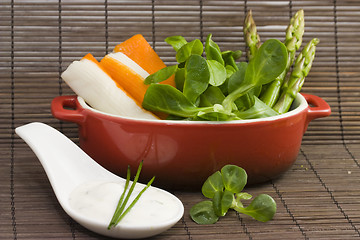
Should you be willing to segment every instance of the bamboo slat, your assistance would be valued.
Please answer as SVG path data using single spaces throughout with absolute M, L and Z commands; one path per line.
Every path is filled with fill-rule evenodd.
M 266 193 L 274 198 L 278 207 L 276 217 L 268 223 L 260 223 L 244 215 L 231 212 L 214 225 L 203 226 L 195 224 L 189 217 L 190 206 L 204 199 L 199 191 L 173 191 L 184 203 L 185 215 L 174 227 L 153 239 L 354 239 L 360 237 L 360 81 L 360 30 L 360 2 L 356 0 L 341 1 L 287 0 L 268 1 L 210 0 L 134 0 L 88 0 L 1 0 L 0 5 L 0 209 L 0 238 L 5 240 L 18 239 L 106 239 L 85 229 L 67 216 L 58 203 L 43 169 L 35 156 L 24 142 L 15 135 L 14 130 L 17 126 L 36 121 L 44 122 L 60 130 L 77 144 L 77 124 L 62 122 L 52 117 L 50 109 L 51 100 L 56 96 L 73 94 L 72 90 L 61 80 L 60 75 L 71 62 L 91 52 L 98 60 L 113 50 L 114 46 L 135 34 L 142 33 L 166 64 L 175 64 L 174 50 L 163 41 L 167 36 L 181 35 L 190 40 L 198 38 L 204 41 L 209 33 L 213 33 L 213 40 L 217 42 L 222 50 L 245 50 L 242 25 L 246 12 L 251 9 L 262 41 L 272 38 L 284 39 L 286 27 L 291 16 L 299 9 L 305 10 L 305 32 L 303 46 L 315 36 L 320 39 L 312 69 L 301 91 L 322 97 L 332 108 L 332 116 L 312 121 L 304 135 L 297 161 L 282 177 L 263 184 L 247 187 L 246 191 L 254 195 Z

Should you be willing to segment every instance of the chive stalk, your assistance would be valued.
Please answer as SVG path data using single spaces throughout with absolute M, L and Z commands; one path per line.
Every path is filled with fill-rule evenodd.
M 141 196 L 150 186 L 154 180 L 155 179 L 155 175 L 147 184 L 142 190 L 136 197 L 133 201 L 125 211 L 119 218 L 116 222 L 115 225 L 119 223 L 131 209 L 134 206 Z
M 124 190 L 120 198 L 114 214 L 108 226 L 108 229 L 111 229 L 111 227 L 115 227 L 125 216 L 131 209 L 134 206 L 146 189 L 150 187 L 150 186 L 153 182 L 155 178 L 155 177 L 152 178 L 143 189 L 139 193 L 131 203 L 125 211 L 125 208 L 130 197 L 138 181 L 142 167 L 143 163 L 143 161 L 141 161 L 138 167 L 137 172 L 135 176 L 132 184 L 124 200 L 124 197 L 126 192 L 129 185 L 130 175 L 130 167 L 128 167 L 127 176 L 127 177 Z
M 121 210 L 121 206 L 123 202 L 123 200 L 125 196 L 126 191 L 129 185 L 130 179 L 130 166 L 128 166 L 127 173 L 126 184 L 125 182 L 124 190 L 119 200 L 117 205 L 116 210 L 112 218 L 108 227 L 109 230 L 114 224 L 117 218 L 118 219 L 120 217 L 122 212 L 119 210 Z

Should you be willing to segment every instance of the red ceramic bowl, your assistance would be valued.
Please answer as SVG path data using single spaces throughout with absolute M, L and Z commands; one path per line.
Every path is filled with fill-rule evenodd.
M 79 127 L 79 135 L 80 147 L 96 161 L 104 167 L 125 178 L 127 166 L 130 165 L 134 173 L 140 161 L 144 159 L 144 163 L 141 175 L 143 180 L 149 180 L 152 176 L 156 176 L 155 185 L 176 188 L 187 188 L 200 187 L 207 177 L 226 164 L 234 164 L 242 167 L 247 171 L 249 183 L 260 183 L 275 178 L 290 168 L 296 159 L 299 151 L 303 135 L 310 121 L 314 119 L 330 115 L 331 109 L 325 101 L 317 96 L 299 93 L 294 103 L 295 108 L 289 112 L 279 116 L 253 120 L 240 120 L 225 122 L 201 122 L 158 120 L 141 120 L 121 117 L 103 113 L 93 109 L 86 104 L 82 98 L 75 96 L 62 96 L 54 98 L 51 106 L 53 115 L 58 119 L 77 123 Z

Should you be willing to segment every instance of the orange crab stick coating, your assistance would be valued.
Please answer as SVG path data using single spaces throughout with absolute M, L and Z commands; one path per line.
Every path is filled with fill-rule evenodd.
M 100 62 L 101 65 L 117 84 L 123 87 L 134 99 L 137 103 L 141 106 L 146 91 L 149 85 L 144 84 L 144 80 L 149 74 L 143 69 L 133 61 L 124 54 L 120 52 L 116 53 L 111 53 L 105 56 Z
M 100 111 L 121 116 L 138 118 L 143 119 L 159 119 L 154 114 L 143 109 L 132 97 L 129 93 L 128 93 L 109 76 L 95 58 L 90 54 L 88 54 L 79 61 L 75 61 L 69 65 L 67 69 L 62 73 L 61 77 L 74 92 L 94 108 Z
M 141 34 L 137 34 L 123 42 L 119 44 L 114 48 L 114 52 L 121 52 L 127 56 L 135 62 L 142 68 L 150 74 L 154 73 L 161 69 L 167 67 L 150 45 L 146 40 Z M 175 87 L 174 75 L 165 81 L 161 82 L 161 84 L 167 84 L 171 85 Z

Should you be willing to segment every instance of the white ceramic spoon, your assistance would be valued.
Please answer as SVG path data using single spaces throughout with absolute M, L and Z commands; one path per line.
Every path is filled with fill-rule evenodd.
M 112 214 L 105 220 L 101 218 L 91 217 L 85 213 L 74 209 L 69 200 L 73 193 L 78 187 L 88 183 L 99 182 L 118 183 L 124 185 L 125 179 L 119 177 L 108 171 L 98 164 L 62 133 L 47 125 L 42 123 L 35 122 L 16 128 L 16 132 L 32 149 L 39 159 L 47 175 L 58 200 L 65 212 L 76 221 L 88 229 L 97 233 L 107 236 L 118 238 L 143 238 L 156 235 L 168 229 L 178 222 L 183 215 L 184 209 L 182 202 L 175 196 L 163 190 L 152 186 L 146 190 L 140 199 L 120 223 L 115 227 L 108 230 L 107 227 L 110 221 Z M 154 209 L 159 209 L 159 202 L 161 203 L 162 217 L 152 216 L 148 216 L 154 214 Z M 134 196 L 145 186 L 143 184 L 138 183 L 133 193 Z M 114 200 L 113 212 L 114 212 L 118 198 Z M 123 188 L 114 190 L 122 193 Z M 106 188 L 113 186 L 120 186 L 117 184 L 110 185 Z M 168 212 L 166 209 L 172 209 Z M 166 206 L 167 202 L 170 206 Z

